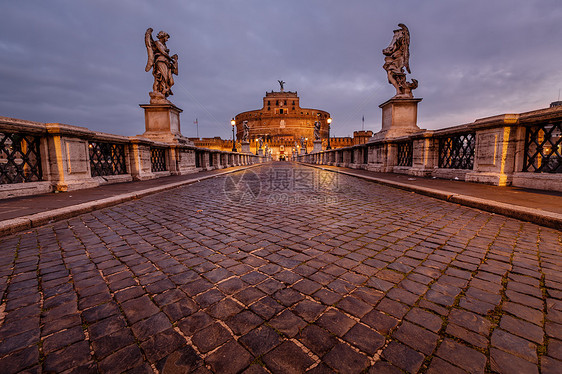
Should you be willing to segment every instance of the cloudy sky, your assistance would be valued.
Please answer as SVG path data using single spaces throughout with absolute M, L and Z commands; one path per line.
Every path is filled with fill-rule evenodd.
M 381 50 L 387 46 L 398 23 L 405 23 L 411 31 L 411 77 L 420 81 L 414 96 L 424 98 L 419 107 L 418 123 L 421 128 L 435 129 L 471 122 L 478 118 L 504 113 L 522 112 L 546 107 L 558 98 L 562 82 L 562 2 L 558 0 L 379 0 L 236 0 L 191 0 L 187 1 L 113 0 L 78 1 L 72 0 L 1 0 L 0 8 L 0 115 L 41 122 L 59 122 L 122 135 L 134 135 L 144 133 L 144 114 L 138 104 L 148 103 L 153 77 L 144 71 L 147 57 L 143 37 L 148 26 L 169 33 L 168 49 L 179 56 L 179 72 L 171 101 L 182 109 L 181 125 L 184 136 L 196 136 L 194 121 L 198 117 L 200 136 L 229 138 L 231 133 L 229 121 L 236 113 L 261 108 L 264 92 L 279 89 L 277 79 L 286 81 L 285 90 L 298 91 L 302 106 L 329 111 L 333 117 L 332 134 L 345 137 L 360 128 L 363 115 L 366 129 L 378 131 L 381 126 L 380 104 L 395 94 L 394 88 L 387 83 Z

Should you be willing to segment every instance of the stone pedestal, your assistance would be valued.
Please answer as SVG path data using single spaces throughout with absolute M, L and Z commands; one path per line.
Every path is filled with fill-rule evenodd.
M 304 147 L 300 149 L 300 153 L 298 154 L 302 155 L 305 155 L 306 154 L 306 150 Z
M 258 151 L 258 156 L 263 156 L 264 154 L 264 152 L 262 148 L 261 147 Z
M 170 143 L 194 144 L 186 138 L 182 136 L 180 129 L 180 114 L 182 110 L 170 102 L 165 103 L 159 103 L 143 104 L 139 105 L 145 110 L 145 131 L 141 136 L 152 140 Z
M 246 154 L 251 153 L 250 148 L 250 143 L 247 141 L 242 141 L 241 144 L 241 153 L 245 153 Z
M 404 136 L 419 132 L 420 129 L 417 125 L 417 104 L 423 99 L 419 98 L 404 99 L 406 98 L 393 98 L 378 106 L 382 109 L 382 129 L 371 138 L 371 141 L 393 138 Z
M 314 140 L 313 143 L 313 153 L 321 152 L 322 150 L 322 141 L 320 140 Z

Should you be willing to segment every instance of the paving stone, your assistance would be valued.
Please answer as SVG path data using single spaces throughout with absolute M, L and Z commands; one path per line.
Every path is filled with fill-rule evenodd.
M 184 298 L 171 303 L 162 307 L 162 310 L 171 321 L 175 322 L 196 312 L 199 308 L 197 304 L 190 299 Z
M 78 342 L 84 339 L 84 335 L 83 331 L 82 326 L 75 326 L 75 327 L 65 330 L 56 333 L 44 339 L 42 343 L 43 353 L 47 355 L 52 352 L 71 344 Z M 0 353 L 2 351 L 0 348 Z
M 543 329 L 538 326 L 516 318 L 512 317 L 508 315 L 503 315 L 500 322 L 500 327 L 504 330 L 538 344 L 542 344 L 544 339 L 544 333 Z
M 207 308 L 206 312 L 210 315 L 217 319 L 221 320 L 225 320 L 230 317 L 238 313 L 244 309 L 244 308 L 234 301 L 232 299 L 226 298 L 215 304 Z
M 427 371 L 428 374 L 441 374 L 445 373 L 450 374 L 463 374 L 467 373 L 466 371 L 454 366 L 443 360 L 438 357 L 434 357 L 431 362 Z
M 384 336 L 362 324 L 359 323 L 354 326 L 344 335 L 343 339 L 353 345 L 370 355 L 374 355 L 384 344 L 385 340 Z
M 265 355 L 264 355 L 262 359 L 268 369 L 273 373 L 291 373 L 304 372 L 306 368 L 312 365 L 314 362 L 300 347 L 289 341 L 285 341 L 280 345 Z
M 473 349 L 458 343 L 450 339 L 445 339 L 441 344 L 437 350 L 437 356 L 452 364 L 461 368 L 470 373 L 479 373 L 483 372 L 486 364 L 486 356 L 483 354 Z
M 296 304 L 293 308 L 293 312 L 295 313 L 306 321 L 311 323 L 315 321 L 321 313 L 325 311 L 326 307 L 322 304 L 306 299 Z
M 443 321 L 440 317 L 434 314 L 416 307 L 414 307 L 406 314 L 405 319 L 415 323 L 427 329 L 436 333 L 442 328 Z
M 185 339 L 173 329 L 168 329 L 151 336 L 151 337 L 140 345 L 149 362 L 155 363 L 178 349 L 186 344 Z
M 338 310 L 333 308 L 327 310 L 317 321 L 318 325 L 338 336 L 341 337 L 353 326 L 356 322 Z
M 233 340 L 231 340 L 205 358 L 205 362 L 209 364 L 215 373 L 237 373 L 249 366 L 252 360 L 252 356 L 239 344 Z
M 226 323 L 232 330 L 235 334 L 239 335 L 243 335 L 263 323 L 263 319 L 254 313 L 248 310 L 246 310 L 235 315 L 227 320 Z
M 371 310 L 372 310 L 372 306 L 362 301 L 355 297 L 351 296 L 345 296 L 337 305 L 337 307 L 354 316 L 358 318 L 362 317 Z
M 46 355 L 43 364 L 44 371 L 49 372 L 60 372 L 83 365 L 90 360 L 90 349 L 87 341 L 82 341 L 71 345 L 61 350 Z
M 353 350 L 347 344 L 339 343 L 324 357 L 323 361 L 329 366 L 339 372 L 345 373 L 360 372 L 367 368 L 369 364 L 368 357 Z
M 458 309 L 452 309 L 449 315 L 449 321 L 470 330 L 480 334 L 486 336 L 488 335 L 491 327 L 491 322 L 484 318 L 476 314 Z
M 537 364 L 536 345 L 526 340 L 504 331 L 499 329 L 495 329 L 491 338 L 491 345 L 495 347 Z
M 249 287 L 239 292 L 234 295 L 235 298 L 241 302 L 246 305 L 250 305 L 252 304 L 266 295 L 265 293 L 258 289 L 254 287 Z
M 143 296 L 138 298 L 127 301 L 121 304 L 121 306 L 128 320 L 132 324 L 150 316 L 157 314 L 159 310 L 155 304 L 146 296 Z
M 226 329 L 218 323 L 214 323 L 199 331 L 193 335 L 192 340 L 193 344 L 197 347 L 200 352 L 205 353 L 214 349 L 227 341 L 232 338 L 228 330 Z
M 213 319 L 207 314 L 203 312 L 199 311 L 183 319 L 178 322 L 178 326 L 183 333 L 188 336 L 192 336 L 196 332 L 212 323 Z
M 392 335 L 395 338 L 407 345 L 427 355 L 431 355 L 436 346 L 440 336 L 430 331 L 408 322 L 403 322 Z
M 544 318 L 543 313 L 539 310 L 529 308 L 519 304 L 509 302 L 505 302 L 502 307 L 503 311 L 505 311 L 518 317 L 522 319 L 535 324 L 541 326 Z
M 270 325 L 278 331 L 284 334 L 289 337 L 293 337 L 303 328 L 308 324 L 289 310 L 285 310 L 277 316 L 273 318 L 269 321 L 269 325 Z
M 468 330 L 455 324 L 451 322 L 447 326 L 446 331 L 447 333 L 465 341 L 476 347 L 484 349 L 488 346 L 489 342 L 488 338 Z
M 530 362 L 523 359 L 500 350 L 499 349 L 491 348 L 490 351 L 490 365 L 491 369 L 498 373 L 507 374 L 517 373 L 526 374 L 539 374 L 538 367 Z
M 562 341 L 553 339 L 551 339 L 548 343 L 548 349 L 547 354 L 552 357 L 559 360 L 562 360 Z
M 109 355 L 123 348 L 132 344 L 135 344 L 135 340 L 130 330 L 126 329 L 120 329 L 112 333 L 99 337 L 92 341 L 92 346 L 94 353 L 95 357 L 99 360 L 104 358 Z
M 336 293 L 327 289 L 323 288 L 319 290 L 313 295 L 313 296 L 324 304 L 327 305 L 333 305 L 341 299 L 342 297 Z
M 251 305 L 250 309 L 255 313 L 267 320 L 272 317 L 280 311 L 285 308 L 269 296 L 263 298 Z
M 399 320 L 382 312 L 377 310 L 373 310 L 363 317 L 360 321 L 373 328 L 380 333 L 384 335 L 388 334 L 391 330 L 397 326 L 399 322 Z
M 32 346 L 22 350 L 21 350 L 10 355 L 0 358 L 0 368 L 7 373 L 15 373 L 20 372 L 27 368 L 31 367 L 39 362 L 39 350 L 37 346 Z
M 39 328 L 36 328 L 17 335 L 13 335 L 1 341 L 0 342 L 0 357 L 6 355 L 7 355 L 19 350 L 38 343 L 39 341 L 40 332 Z
M 156 334 L 172 327 L 170 322 L 164 313 L 158 313 L 148 318 L 138 322 L 132 325 L 131 329 L 133 333 L 139 341 L 143 341 Z
M 282 340 L 278 333 L 274 331 L 270 326 L 261 325 L 240 338 L 238 342 L 242 343 L 255 357 L 263 355 L 280 344 Z
M 560 373 L 560 369 L 562 362 L 547 356 L 543 356 L 542 358 L 541 356 L 541 373 L 546 374 L 551 374 Z
M 408 305 L 389 299 L 385 297 L 379 303 L 376 308 L 377 309 L 397 318 L 402 319 L 407 312 L 408 312 L 410 308 Z
M 321 357 L 325 355 L 337 342 L 337 339 L 331 334 L 316 325 L 310 325 L 306 327 L 299 333 L 298 338 L 304 345 L 316 354 Z
M 135 345 L 129 345 L 105 358 L 98 363 L 99 370 L 103 373 L 109 373 L 122 372 L 137 366 L 140 366 L 143 362 L 143 358 L 140 349 Z
M 384 349 L 382 354 L 384 358 L 394 365 L 408 372 L 417 372 L 424 360 L 424 356 L 420 353 L 404 345 L 394 341 L 391 341 L 385 349 Z
M 282 289 L 274 294 L 273 297 L 282 304 L 288 307 L 296 303 L 304 298 L 304 296 L 298 292 L 292 289 Z

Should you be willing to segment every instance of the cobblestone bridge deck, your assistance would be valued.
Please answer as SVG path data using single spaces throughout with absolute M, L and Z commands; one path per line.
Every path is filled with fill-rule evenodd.
M 0 372 L 117 372 L 146 373 L 217 372 L 275 373 L 446 372 L 560 373 L 562 369 L 562 232 L 322 170 L 282 163 L 225 175 L 9 236 L 0 239 Z

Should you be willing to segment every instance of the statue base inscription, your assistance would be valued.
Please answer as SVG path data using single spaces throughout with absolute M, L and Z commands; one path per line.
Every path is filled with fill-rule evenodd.
M 421 130 L 417 125 L 417 105 L 423 99 L 419 98 L 405 99 L 407 98 L 393 98 L 378 106 L 382 109 L 382 129 L 371 137 L 371 141 L 393 138 L 409 135 L 421 131 Z
M 320 152 L 322 151 L 322 141 L 320 140 L 314 140 L 313 143 L 313 153 Z

